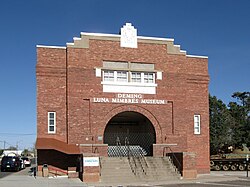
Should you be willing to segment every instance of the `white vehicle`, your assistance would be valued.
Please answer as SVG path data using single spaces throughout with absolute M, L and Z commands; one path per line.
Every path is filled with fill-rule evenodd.
M 20 159 L 20 169 L 25 169 L 26 167 L 24 163 L 24 160 L 22 159 Z
M 23 157 L 20 159 L 22 159 L 26 167 L 27 166 L 31 166 L 31 162 L 29 158 L 27 157 Z

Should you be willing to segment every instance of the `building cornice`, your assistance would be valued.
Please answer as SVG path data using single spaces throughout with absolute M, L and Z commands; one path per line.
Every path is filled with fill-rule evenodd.
M 40 45 L 36 45 L 37 48 L 48 48 L 61 49 L 65 49 L 68 47 L 62 46 L 54 46 Z

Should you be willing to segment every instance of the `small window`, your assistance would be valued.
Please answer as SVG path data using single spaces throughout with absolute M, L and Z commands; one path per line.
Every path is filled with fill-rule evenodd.
M 144 76 L 144 83 L 154 83 L 154 73 L 150 73 L 148 72 L 146 73 L 145 71 Z
M 201 134 L 200 129 L 200 115 L 194 115 L 194 134 Z
M 125 71 L 117 71 L 117 82 L 127 82 L 127 72 Z
M 141 80 L 141 72 L 131 72 L 131 82 L 137 82 L 138 83 L 139 82 L 140 84 Z
M 56 131 L 56 112 L 48 112 L 48 133 L 55 133 Z
M 104 75 L 103 80 L 106 81 L 114 82 L 114 71 L 106 70 L 103 72 L 103 77 Z

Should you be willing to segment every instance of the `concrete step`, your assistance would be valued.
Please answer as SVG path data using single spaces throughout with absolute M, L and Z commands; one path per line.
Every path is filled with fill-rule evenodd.
M 112 171 L 104 171 L 102 172 L 102 176 L 121 176 L 122 173 L 122 176 L 130 176 L 134 175 L 132 171 L 131 173 L 130 169 L 129 171 L 116 172 L 116 173 Z
M 140 158 L 135 158 L 129 162 L 128 158 L 124 157 L 120 158 L 111 157 L 102 157 L 101 160 L 101 181 L 106 182 L 127 182 L 152 181 L 159 180 L 157 181 L 172 180 L 176 180 L 180 178 L 180 175 L 176 171 L 175 167 L 172 164 L 168 157 L 163 158 L 159 157 L 146 157 L 145 160 L 140 160 Z M 134 168 L 136 172 L 135 175 L 132 171 Z M 135 164 L 137 166 L 135 169 Z M 131 168 L 132 165 L 132 169 Z
M 123 177 L 124 178 L 120 178 L 114 177 L 116 178 L 101 178 L 101 182 L 116 183 L 126 183 L 130 182 L 128 183 L 134 183 L 139 182 L 142 180 L 135 178 L 134 179 Z
M 101 166 L 102 164 L 101 173 L 101 181 L 106 182 L 124 182 L 128 181 L 137 182 L 137 180 L 131 170 L 128 159 L 123 157 L 124 158 L 106 157 L 101 159 Z

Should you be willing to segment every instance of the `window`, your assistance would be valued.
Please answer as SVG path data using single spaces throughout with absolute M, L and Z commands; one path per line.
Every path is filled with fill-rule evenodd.
M 152 73 L 146 72 L 148 73 L 144 73 L 144 83 L 154 83 L 154 73 Z
M 114 81 L 114 71 L 106 70 L 105 70 L 103 74 L 103 77 L 104 81 Z
M 143 82 L 141 80 L 141 73 L 139 72 L 131 72 L 131 82 L 135 82 L 139 83 Z
M 126 82 L 139 83 L 146 84 L 155 83 L 155 73 L 151 72 L 136 72 L 122 71 L 108 70 L 104 70 L 103 73 L 103 78 L 104 82 Z M 128 77 L 128 73 L 130 73 L 130 80 Z
M 114 61 L 116 62 L 108 61 L 103 61 L 103 66 L 96 69 L 96 77 L 102 77 L 101 83 L 103 86 L 103 92 L 114 93 L 135 93 L 152 94 L 156 94 L 156 86 L 157 88 L 156 80 L 162 80 L 162 72 L 158 73 L 155 69 L 154 64 L 147 63 L 131 62 L 126 62 Z
M 200 115 L 194 115 L 194 134 L 201 134 L 200 129 Z
M 48 133 L 55 133 L 56 131 L 56 112 L 48 112 Z
M 151 84 L 155 84 L 155 75 L 154 64 L 139 63 L 131 62 L 118 62 L 104 61 L 103 64 L 103 69 L 102 74 L 103 78 L 103 82 L 114 82 L 119 85 L 119 82 L 126 83 L 132 83 Z M 97 72 L 97 77 L 100 74 L 98 70 L 96 70 Z
M 127 82 L 128 78 L 127 80 L 127 72 L 123 71 L 117 71 L 117 74 L 116 78 L 117 82 Z

